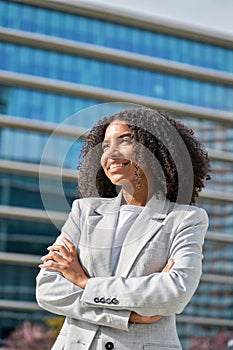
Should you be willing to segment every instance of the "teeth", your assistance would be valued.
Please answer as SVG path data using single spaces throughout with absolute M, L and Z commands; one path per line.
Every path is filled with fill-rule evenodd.
M 122 167 L 126 165 L 128 163 L 113 163 L 115 164 L 111 164 L 109 168 L 112 169 L 116 168 L 117 167 Z

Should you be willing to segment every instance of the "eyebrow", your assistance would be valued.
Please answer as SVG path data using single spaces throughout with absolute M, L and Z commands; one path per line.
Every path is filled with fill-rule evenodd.
M 125 133 L 121 134 L 121 135 L 117 137 L 117 139 L 121 139 L 125 137 L 132 137 L 132 133 Z M 109 143 L 109 141 L 107 140 L 103 140 L 102 144 Z
M 126 137 L 132 137 L 132 133 L 126 133 L 122 134 L 118 137 L 116 138 L 120 139 Z

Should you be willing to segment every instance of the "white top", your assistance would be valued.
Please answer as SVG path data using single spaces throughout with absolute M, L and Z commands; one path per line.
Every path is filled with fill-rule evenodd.
M 129 230 L 132 226 L 139 215 L 142 211 L 144 207 L 140 206 L 131 205 L 125 204 L 120 207 L 120 208 L 117 225 L 115 233 L 115 238 L 113 243 L 112 254 L 112 270 L 113 272 L 116 268 L 118 261 L 122 245 L 127 234 Z

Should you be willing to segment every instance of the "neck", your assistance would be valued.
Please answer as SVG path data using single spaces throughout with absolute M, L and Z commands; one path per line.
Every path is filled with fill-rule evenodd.
M 147 189 L 135 189 L 133 193 L 125 188 L 123 186 L 122 191 L 123 197 L 126 203 L 132 205 L 141 206 L 145 206 L 146 204 L 150 199 L 156 192 L 154 191 L 148 191 L 148 187 Z
M 123 197 L 126 203 L 131 205 L 144 206 L 146 205 L 147 201 L 147 196 L 144 196 L 144 193 L 141 195 L 134 193 L 133 195 L 125 190 L 123 188 L 122 194 L 123 192 Z
M 144 175 L 144 177 L 142 176 L 140 180 L 140 188 L 138 188 L 137 184 L 132 182 L 127 181 L 123 181 L 119 184 L 122 188 L 122 192 L 124 200 L 128 204 L 140 206 L 145 206 L 146 204 L 150 199 L 156 191 L 154 187 L 153 182 L 149 181 L 149 183 Z

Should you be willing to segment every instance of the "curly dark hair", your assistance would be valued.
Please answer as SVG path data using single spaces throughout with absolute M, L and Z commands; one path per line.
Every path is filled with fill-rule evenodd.
M 115 114 L 105 117 L 97 122 L 87 136 L 83 144 L 80 155 L 79 174 L 78 189 L 80 197 L 99 197 L 111 198 L 117 196 L 117 188 L 106 176 L 100 164 L 100 160 L 102 155 L 102 143 L 104 139 L 106 129 L 111 122 L 115 120 L 122 120 L 126 122 L 132 131 L 135 163 L 141 168 L 146 164 L 148 165 L 158 190 L 162 190 L 170 201 L 186 204 L 195 204 L 197 198 L 201 190 L 205 185 L 205 180 L 210 180 L 210 164 L 207 153 L 203 146 L 194 136 L 193 130 L 184 125 L 166 112 L 159 111 L 144 107 L 138 107 L 130 109 L 126 109 Z

